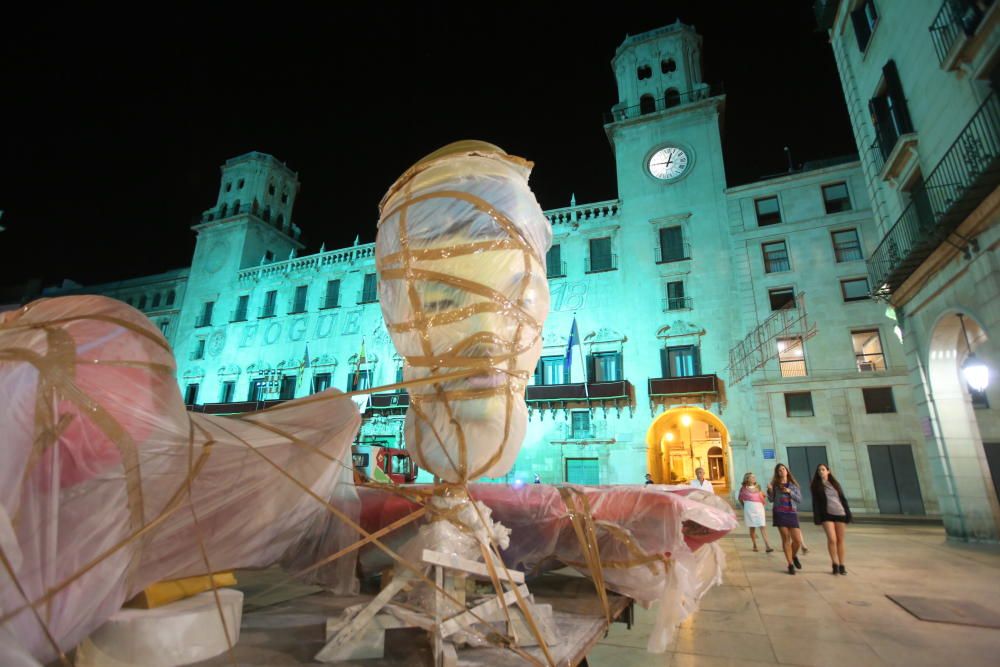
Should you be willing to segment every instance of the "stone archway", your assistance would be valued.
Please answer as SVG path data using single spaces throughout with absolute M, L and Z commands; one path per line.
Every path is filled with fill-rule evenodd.
M 1000 508 L 975 410 L 961 368 L 968 356 L 969 350 L 956 312 L 949 312 L 940 317 L 932 330 L 927 360 L 928 399 L 935 428 L 928 438 L 929 450 L 945 528 L 950 536 L 969 541 L 997 541 L 1000 536 Z M 963 311 L 964 321 L 972 351 L 996 371 L 996 358 L 986 332 L 973 316 Z
M 646 433 L 647 453 L 647 467 L 655 483 L 672 484 L 683 484 L 693 478 L 695 469 L 700 466 L 706 470 L 706 475 L 716 487 L 716 493 L 725 493 L 731 487 L 729 455 L 729 432 L 723 421 L 713 413 L 697 406 L 685 405 L 666 410 L 654 419 Z

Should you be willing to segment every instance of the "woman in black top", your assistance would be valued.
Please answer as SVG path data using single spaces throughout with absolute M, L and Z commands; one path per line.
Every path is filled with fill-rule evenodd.
M 845 542 L 846 524 L 853 520 L 845 495 L 839 482 L 835 479 L 827 465 L 819 463 L 811 483 L 814 524 L 823 526 L 827 537 L 827 544 L 832 563 L 832 574 L 846 575 L 845 558 Z

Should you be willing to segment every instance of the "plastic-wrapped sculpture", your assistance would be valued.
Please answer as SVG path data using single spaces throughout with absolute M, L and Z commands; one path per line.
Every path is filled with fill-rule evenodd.
M 541 331 L 550 304 L 544 257 L 551 243 L 551 228 L 526 182 L 532 165 L 484 142 L 456 142 L 424 158 L 402 175 L 383 198 L 376 246 L 383 316 L 396 348 L 406 360 L 404 379 L 416 380 L 463 371 L 475 374 L 411 388 L 406 423 L 406 443 L 417 463 L 446 482 L 461 484 L 471 479 L 505 474 L 512 467 L 525 434 L 527 414 L 523 393 L 541 353 Z
M 356 540 L 356 532 L 332 513 L 356 519 L 359 509 L 350 466 L 350 445 L 361 419 L 353 403 L 330 392 L 237 419 L 188 414 L 178 390 L 173 354 L 158 329 L 138 311 L 110 298 L 83 296 L 42 300 L 0 315 L 0 425 L 3 435 L 0 451 L 0 626 L 0 643 L 14 638 L 36 658 L 47 663 L 74 646 L 139 592 L 154 582 L 243 567 L 267 566 L 282 559 L 297 568 Z M 327 580 L 346 592 L 354 585 L 353 564 L 348 558 L 326 573 Z

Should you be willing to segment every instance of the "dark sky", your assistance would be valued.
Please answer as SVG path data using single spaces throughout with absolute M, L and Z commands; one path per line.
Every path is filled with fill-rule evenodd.
M 0 45 L 0 114 L 6 117 L 0 183 L 1 234 L 0 287 L 40 276 L 50 285 L 68 277 L 85 284 L 149 274 L 189 264 L 194 242 L 191 222 L 215 202 L 222 162 L 252 149 L 272 153 L 299 173 L 302 186 L 294 215 L 308 245 L 306 252 L 374 239 L 377 203 L 388 186 L 416 159 L 450 141 L 469 137 L 487 140 L 537 163 L 531 182 L 543 209 L 568 205 L 572 192 L 580 203 L 616 197 L 613 157 L 602 127 L 603 115 L 618 99 L 609 61 L 623 38 L 682 19 L 703 34 L 704 80 L 724 83 L 728 99 L 724 143 L 729 184 L 743 183 L 787 168 L 782 146 L 790 146 L 796 162 L 852 153 L 854 148 L 830 47 L 812 18 L 811 1 L 772 0 L 750 2 L 454 3 L 330 3 L 321 13 L 292 2 L 174 9 L 141 3 L 116 12 L 90 7 L 54 8 L 7 23 Z

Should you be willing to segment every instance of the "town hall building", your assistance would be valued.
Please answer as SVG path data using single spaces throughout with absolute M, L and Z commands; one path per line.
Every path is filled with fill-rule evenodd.
M 920 396 L 896 309 L 880 298 L 866 262 L 887 231 L 874 207 L 870 165 L 854 157 L 806 165 L 803 169 L 731 188 L 726 182 L 721 138 L 727 97 L 701 77 L 701 38 L 692 27 L 678 23 L 625 39 L 611 60 L 619 97 L 603 125 L 616 162 L 618 199 L 545 210 L 554 235 L 547 262 L 552 307 L 545 326 L 543 354 L 526 396 L 531 416 L 526 441 L 507 481 L 600 484 L 640 484 L 648 470 L 661 483 L 684 483 L 702 466 L 720 494 L 735 494 L 746 471 L 768 481 L 777 462 L 787 463 L 808 496 L 808 482 L 819 462 L 831 466 L 857 513 L 941 515 L 935 458 L 925 442 L 929 416 L 919 410 Z M 74 290 L 47 290 L 47 295 L 92 291 L 120 299 L 143 311 L 164 333 L 176 352 L 179 388 L 192 408 L 224 414 L 333 387 L 347 391 L 389 385 L 402 379 L 402 362 L 388 337 L 380 311 L 373 243 L 306 254 L 293 214 L 299 176 L 275 156 L 252 151 L 224 162 L 217 200 L 193 228 L 198 238 L 190 268 Z M 408 403 L 405 391 L 377 391 L 363 405 L 365 419 L 358 442 L 404 447 L 402 425 Z M 585 363 L 568 373 L 563 362 L 575 318 Z M 994 413 L 1000 396 L 993 388 L 964 398 L 979 413 Z M 1000 442 L 1000 428 L 980 439 Z

